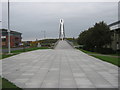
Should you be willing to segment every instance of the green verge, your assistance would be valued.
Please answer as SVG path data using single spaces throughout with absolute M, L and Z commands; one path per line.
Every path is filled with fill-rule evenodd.
M 85 53 L 99 59 L 103 61 L 105 61 L 120 67 L 120 57 L 116 57 L 119 55 L 117 54 L 108 55 L 104 54 L 101 54 L 94 52 L 87 51 L 82 49 L 78 49 Z
M 31 48 L 27 48 L 19 50 L 11 51 L 12 54 L 11 55 L 7 54 L 0 55 L 2 56 L 2 58 L 0 58 L 1 59 L 2 59 L 12 56 L 25 52 L 36 50 L 41 49 L 50 49 L 47 47 L 35 47 Z
M 19 50 L 12 51 L 11 53 L 18 54 L 23 52 L 34 51 L 32 50 L 44 49 L 49 49 L 46 47 L 35 47 L 31 48 L 27 48 Z
M 15 55 L 17 54 L 12 54 L 14 55 L 2 55 L 2 59 Z
M 85 53 L 90 54 L 97 54 L 99 53 L 87 51 L 82 49 L 78 49 Z
M 16 90 L 22 90 L 22 89 L 18 87 L 9 81 L 3 78 L 2 79 L 2 90 L 13 90 L 11 89 Z
M 116 57 L 104 56 L 92 55 L 90 55 L 94 57 L 102 60 L 113 64 L 120 67 L 120 62 L 119 58 Z

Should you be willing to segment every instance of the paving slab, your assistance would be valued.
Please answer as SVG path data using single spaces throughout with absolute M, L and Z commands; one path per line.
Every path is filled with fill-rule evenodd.
M 7 58 L 2 60 L 2 73 L 3 77 L 4 77 L 15 84 L 16 85 L 21 88 L 67 88 L 73 88 L 76 90 L 79 88 L 118 88 L 118 67 L 114 65 L 100 60 L 86 54 L 76 49 L 75 49 L 65 41 L 59 41 L 57 47 L 56 45 L 55 49 L 43 50 L 37 50 L 24 53 Z

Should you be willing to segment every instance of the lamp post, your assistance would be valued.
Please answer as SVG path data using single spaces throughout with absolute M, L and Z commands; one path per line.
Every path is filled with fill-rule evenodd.
M 8 53 L 10 54 L 11 53 L 10 42 L 10 11 L 9 4 L 10 6 L 9 0 L 8 1 Z
M 43 32 L 42 30 L 44 39 L 46 38 L 46 31 L 44 29 Z
M 46 37 L 46 31 L 44 29 L 44 40 Z

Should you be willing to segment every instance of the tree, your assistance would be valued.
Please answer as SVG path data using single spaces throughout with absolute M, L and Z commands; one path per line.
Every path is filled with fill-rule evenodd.
M 79 45 L 85 45 L 85 41 L 86 39 L 85 38 L 87 34 L 87 30 L 85 31 L 84 31 L 80 33 L 78 38 L 77 41 Z
M 96 48 L 102 48 L 104 45 L 112 43 L 111 42 L 111 34 L 110 29 L 107 25 L 107 24 L 102 21 L 103 22 L 97 23 L 94 25 L 93 34 L 94 35 L 92 35 L 94 39 L 93 38 L 94 41 L 94 45 L 95 43 Z
M 92 27 L 87 30 L 86 30 L 81 33 L 80 34 L 77 40 L 78 42 L 78 44 L 82 45 L 80 44 L 84 45 L 85 48 L 89 50 L 92 50 L 93 52 L 94 48 L 101 49 L 99 48 L 103 48 L 104 45 L 111 43 L 111 35 L 110 30 L 106 23 L 105 24 L 102 20 L 102 22 L 97 23 Z

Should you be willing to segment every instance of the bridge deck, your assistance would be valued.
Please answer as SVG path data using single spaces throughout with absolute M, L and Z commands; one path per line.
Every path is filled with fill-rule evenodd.
M 117 67 L 113 65 L 90 56 L 78 50 L 73 49 L 66 41 L 60 41 L 56 47 L 55 50 L 38 50 L 20 54 L 9 58 L 4 59 L 2 62 L 3 68 L 2 66 L 3 72 L 3 76 L 9 80 L 14 83 L 18 86 L 22 88 L 114 88 L 118 87 L 118 69 Z
M 55 49 L 72 49 L 74 48 L 65 41 L 59 41 L 57 47 L 56 45 Z

